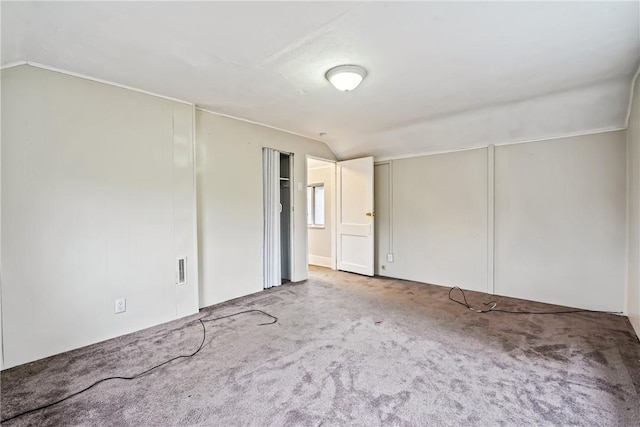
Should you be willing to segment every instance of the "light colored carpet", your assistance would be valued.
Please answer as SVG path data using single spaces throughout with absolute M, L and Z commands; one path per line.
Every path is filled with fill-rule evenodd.
M 447 426 L 474 425 L 579 425 L 638 426 L 640 418 L 640 344 L 626 317 L 591 313 L 543 316 L 502 314 L 475 314 L 447 299 L 447 288 L 399 280 L 366 277 L 314 268 L 307 282 L 282 286 L 207 309 L 198 315 L 1 372 L 2 419 L 84 387 L 105 376 L 135 374 L 170 357 L 194 351 L 202 340 L 202 327 L 196 319 L 205 315 L 212 317 L 249 309 L 262 309 L 280 318 L 275 325 L 257 326 L 268 319 L 255 313 L 207 324 L 207 338 L 202 352 L 190 359 L 177 361 L 134 381 L 112 380 L 57 406 L 16 419 L 6 425 L 162 426 L 167 425 L 414 425 Z M 502 309 L 551 310 L 557 307 L 507 298 L 498 298 Z M 468 292 L 471 305 L 480 305 L 487 296 Z

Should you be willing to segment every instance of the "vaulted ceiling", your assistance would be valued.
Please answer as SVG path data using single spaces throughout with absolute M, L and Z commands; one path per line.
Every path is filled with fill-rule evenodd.
M 254 2 L 2 2 L 2 65 L 25 60 L 192 102 L 204 109 L 269 125 L 326 142 L 341 159 L 367 155 L 385 158 L 563 136 L 625 127 L 632 79 L 640 60 L 640 11 L 639 2 L 595 2 L 537 3 L 455 2 Z M 346 94 L 335 90 L 324 78 L 325 71 L 338 64 L 360 64 L 370 73 L 360 87 Z

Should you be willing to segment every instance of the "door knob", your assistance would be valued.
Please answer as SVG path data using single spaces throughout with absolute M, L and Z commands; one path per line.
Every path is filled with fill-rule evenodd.
M 368 212 L 367 211 L 366 216 L 372 217 L 375 216 L 375 213 L 373 212 Z

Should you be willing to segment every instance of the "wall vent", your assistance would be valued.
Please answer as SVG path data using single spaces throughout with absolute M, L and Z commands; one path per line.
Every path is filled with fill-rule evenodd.
M 176 283 L 179 285 L 186 284 L 187 282 L 187 257 L 181 257 L 183 258 L 178 258 L 177 263 L 177 272 Z

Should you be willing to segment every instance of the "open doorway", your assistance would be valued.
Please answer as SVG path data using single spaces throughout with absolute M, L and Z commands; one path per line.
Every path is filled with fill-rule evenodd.
M 306 191 L 307 203 L 308 257 L 308 264 L 336 269 L 335 220 L 335 184 L 336 166 L 335 162 L 311 157 L 307 157 L 307 187 Z

